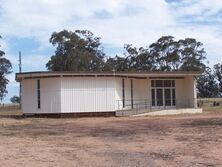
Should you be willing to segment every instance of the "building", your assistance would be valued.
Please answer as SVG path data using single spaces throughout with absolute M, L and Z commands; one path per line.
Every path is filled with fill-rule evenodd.
M 106 113 L 115 114 L 116 111 L 145 110 L 159 110 L 166 109 L 197 108 L 196 81 L 196 77 L 201 73 L 192 71 L 188 72 L 181 71 L 165 72 L 160 71 L 148 72 L 52 72 L 46 71 L 48 72 L 36 72 L 16 73 L 16 81 L 21 82 L 22 102 L 22 110 L 24 114 L 50 114 L 73 113 Z

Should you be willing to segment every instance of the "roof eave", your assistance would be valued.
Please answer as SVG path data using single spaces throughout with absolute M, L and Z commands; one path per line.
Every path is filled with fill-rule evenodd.
M 136 77 L 154 77 L 156 76 L 161 77 L 165 77 L 170 76 L 168 77 L 177 76 L 197 76 L 201 75 L 201 72 L 199 71 L 165 71 L 167 72 L 159 71 L 141 72 L 68 72 L 60 71 L 56 72 L 48 71 L 38 71 L 36 72 L 32 72 L 16 73 L 15 79 L 18 83 L 19 82 L 25 78 L 29 78 L 36 77 L 34 78 L 41 77 L 54 77 L 73 76 L 82 76 L 82 77 L 86 76 L 90 77 L 89 76 L 95 77 L 96 76 L 113 76 L 113 77 L 117 76 Z

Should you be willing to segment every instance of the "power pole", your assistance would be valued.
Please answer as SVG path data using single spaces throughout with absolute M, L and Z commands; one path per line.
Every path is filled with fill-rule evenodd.
M 19 73 L 23 72 L 22 71 L 21 57 L 21 53 L 19 50 Z M 21 110 L 21 81 L 20 80 L 19 87 L 19 93 L 20 103 L 19 104 L 20 106 L 19 106 Z
M 21 52 L 19 50 L 19 73 L 23 72 L 22 71 L 21 62 Z

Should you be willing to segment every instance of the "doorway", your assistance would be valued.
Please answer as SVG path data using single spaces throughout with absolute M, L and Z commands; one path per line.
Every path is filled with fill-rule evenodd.
M 157 107 L 171 108 L 176 106 L 176 99 L 175 95 L 176 93 L 175 84 L 175 80 L 151 80 L 151 89 L 152 107 Z

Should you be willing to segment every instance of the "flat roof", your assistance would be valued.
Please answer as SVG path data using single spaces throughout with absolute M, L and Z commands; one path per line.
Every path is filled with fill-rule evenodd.
M 93 71 L 88 72 L 78 71 L 80 72 L 64 71 L 34 71 L 32 72 L 28 72 L 16 73 L 15 79 L 17 80 L 15 81 L 20 81 L 24 79 L 41 78 L 61 77 L 118 77 L 135 78 L 139 78 L 158 77 L 178 77 L 193 76 L 197 76 L 201 75 L 201 72 L 199 71 L 158 71 L 138 72 L 102 72 L 104 71 L 98 72 L 91 72 Z

